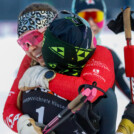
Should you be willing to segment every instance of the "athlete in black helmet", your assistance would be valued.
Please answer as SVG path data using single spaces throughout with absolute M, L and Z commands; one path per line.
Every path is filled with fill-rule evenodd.
M 108 134 L 114 134 L 115 132 L 116 121 L 117 109 L 117 105 L 115 93 L 112 89 L 114 82 L 114 73 L 113 62 L 111 54 L 107 48 L 100 46 L 98 46 L 93 34 L 85 21 L 82 20 L 75 14 L 68 17 L 64 18 L 55 19 L 50 25 L 45 32 L 44 37 L 44 41 L 42 51 L 43 56 L 46 66 L 63 74 L 56 73 L 56 75 L 54 78 L 49 74 L 45 75 L 45 79 L 44 79 L 45 68 L 38 66 L 33 67 L 28 69 L 25 73 L 20 81 L 19 86 L 21 89 L 25 89 L 29 87 L 39 87 L 48 88 L 48 85 L 51 91 L 54 91 L 54 95 L 56 95 L 56 97 L 49 94 L 44 95 L 38 93 L 38 98 L 36 93 L 37 91 L 32 90 L 23 94 L 23 107 L 24 113 L 29 113 L 30 116 L 37 120 L 38 120 L 38 116 L 33 111 L 40 111 L 43 104 L 45 110 L 42 109 L 47 114 L 44 114 L 43 123 L 45 124 L 49 122 L 51 118 L 61 110 L 68 102 L 61 100 L 57 94 L 70 101 L 75 98 L 78 94 L 78 87 L 82 84 L 88 84 L 92 85 L 93 81 L 98 84 L 96 85 L 106 92 L 107 96 L 106 98 L 103 98 L 104 93 L 98 91 L 95 97 L 91 101 L 93 104 L 93 111 L 87 109 L 85 105 L 76 118 L 78 124 L 83 128 L 86 133 Z M 67 123 L 66 122 L 66 126 L 63 122 L 62 126 L 56 129 L 55 132 L 60 133 L 78 133 L 78 128 L 77 131 L 71 131 L 74 129 L 68 128 L 72 125 Z M 32 103 L 37 105 L 36 110 L 34 106 L 30 104 L 32 98 Z M 51 86 L 53 82 L 58 85 Z M 85 128 L 85 122 L 89 124 Z M 48 99 L 43 102 L 46 97 Z M 96 117 L 95 121 L 92 117 Z M 54 112 L 50 110 L 53 108 Z M 68 76 L 68 74 L 71 75 L 73 76 Z M 64 131 L 67 129 L 67 132 Z M 73 125 L 76 123 L 72 123 Z M 53 94 L 52 92 L 49 93 Z

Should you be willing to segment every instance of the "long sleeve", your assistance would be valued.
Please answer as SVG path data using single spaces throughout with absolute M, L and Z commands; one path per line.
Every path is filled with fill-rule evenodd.
M 55 78 L 51 81 L 50 82 L 49 86 L 50 90 L 54 92 L 62 97 L 67 99 L 71 101 L 72 100 L 78 95 L 78 87 L 83 84 L 88 84 L 93 85 L 91 84 L 95 81 L 97 83 L 97 87 L 101 88 L 102 89 L 106 92 L 110 87 L 111 89 L 113 85 L 115 80 L 114 65 L 112 55 L 108 49 L 104 47 L 98 45 L 94 54 L 89 60 L 86 64 L 81 73 L 80 77 L 70 76 L 64 75 L 57 73 Z M 97 91 L 97 94 L 94 100 L 95 101 L 98 97 L 103 95 L 103 93 L 99 91 Z
M 116 84 L 119 89 L 130 99 L 131 99 L 131 95 L 129 83 L 129 79 L 127 78 L 125 73 L 125 69 L 122 64 L 119 58 L 116 53 L 112 50 L 110 50 L 112 54 L 114 62 L 115 76 Z
M 22 113 L 17 107 L 17 98 L 20 90 L 18 88 L 18 84 L 20 79 L 25 71 L 30 65 L 31 59 L 27 56 L 25 56 L 20 66 L 16 79 L 15 79 L 10 91 L 6 101 L 5 104 L 3 112 L 3 119 L 5 123 L 6 123 L 9 128 L 16 132 L 17 132 L 17 122 L 18 118 L 22 115 Z

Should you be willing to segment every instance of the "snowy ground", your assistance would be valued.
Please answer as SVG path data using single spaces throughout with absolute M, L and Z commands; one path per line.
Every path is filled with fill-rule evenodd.
M 1 87 L 0 92 L 0 134 L 16 134 L 10 130 L 3 122 L 2 117 L 3 108 L 9 91 L 11 87 L 12 83 L 14 79 L 18 68 L 22 58 L 23 58 L 24 54 L 23 50 L 18 46 L 16 41 L 17 37 L 18 36 L 13 35 L 5 34 L 7 35 L 0 36 L 0 59 L 1 63 L 0 74 Z M 115 35 L 112 33 L 108 31 L 105 31 L 105 34 L 102 36 L 101 37 L 103 41 L 102 44 L 104 44 L 110 48 L 112 48 L 117 52 L 123 62 L 124 58 L 123 53 L 123 48 L 126 43 L 125 40 L 124 34 Z M 128 101 L 128 100 L 117 88 L 116 91 L 118 102 L 118 112 L 117 125 L 119 124 L 124 108 L 127 105 Z

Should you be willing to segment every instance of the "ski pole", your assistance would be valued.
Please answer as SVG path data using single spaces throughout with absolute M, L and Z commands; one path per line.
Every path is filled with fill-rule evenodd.
M 78 99 L 78 102 L 74 107 L 73 100 L 71 104 L 70 102 L 67 107 L 61 112 L 53 119 L 46 125 L 43 131 L 43 134 L 45 134 L 49 133 L 59 126 L 61 124 L 72 115 L 78 110 L 81 108 L 84 103 L 80 100 L 82 99 L 83 100 L 87 99 L 84 97 L 83 98 L 81 94 L 77 97 L 76 97 L 74 101 L 77 101 Z
M 124 52 L 125 64 L 125 68 L 126 76 L 130 78 L 130 82 L 131 96 L 132 103 L 134 104 L 134 47 L 131 43 L 131 24 L 130 15 L 131 9 L 132 8 L 128 7 L 124 9 L 123 12 L 123 17 L 124 27 L 125 35 L 127 46 L 124 47 Z
M 66 108 L 62 111 L 53 119 L 46 125 L 43 131 L 43 134 L 47 134 L 51 132 L 61 124 L 65 121 L 71 116 L 81 109 L 85 102 L 86 103 L 87 101 L 91 101 L 96 95 L 98 89 L 99 90 L 103 92 L 105 96 L 105 92 L 101 89 L 93 85 L 92 86 L 90 85 L 84 84 L 86 85 L 81 85 L 78 90 L 79 91 L 79 95 L 72 101 L 68 104 Z M 84 87 L 84 92 L 83 90 L 80 94 L 80 92 Z

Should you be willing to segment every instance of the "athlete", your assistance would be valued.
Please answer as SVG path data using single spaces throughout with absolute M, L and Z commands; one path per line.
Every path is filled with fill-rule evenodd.
M 42 52 L 44 58 L 45 64 L 47 67 L 63 74 L 72 75 L 74 76 L 70 76 L 62 75 L 59 78 L 60 82 L 63 80 L 62 84 L 57 81 L 58 85 L 52 88 L 52 90 L 49 85 L 49 88 L 59 95 L 65 98 L 70 97 L 68 100 L 72 97 L 72 95 L 78 94 L 78 87 L 82 84 L 91 84 L 96 81 L 97 85 L 106 91 L 104 86 L 108 85 L 112 82 L 113 87 L 113 83 L 109 77 L 108 73 L 112 72 L 108 68 L 107 63 L 108 65 L 112 55 L 110 53 L 108 60 L 104 59 L 105 55 L 100 61 L 99 50 L 105 47 L 97 46 L 96 51 L 94 48 L 97 42 L 93 37 L 90 31 L 85 29 L 86 23 L 84 26 L 78 23 L 80 19 L 76 18 L 60 19 L 53 21 L 45 32 L 44 37 L 45 37 Z M 89 124 L 88 128 L 87 133 L 91 132 L 94 133 L 115 133 L 116 115 L 117 109 L 116 98 L 113 90 L 109 88 L 108 92 L 108 99 L 100 97 L 99 96 L 104 93 L 99 92 L 91 102 L 94 102 L 93 107 L 93 113 L 98 117 L 96 122 L 93 126 Z M 19 83 L 19 89 L 24 90 L 31 89 L 37 87 L 43 87 L 44 89 L 48 88 L 48 84 L 46 76 L 51 76 L 45 73 L 46 68 L 38 66 L 34 66 L 36 67 L 29 68 L 24 74 Z M 84 110 L 84 112 L 80 111 L 82 119 L 92 115 L 90 111 Z M 33 114 L 33 110 L 31 110 L 30 103 L 29 104 L 25 103 L 26 106 L 30 108 L 29 112 L 26 108 L 23 108 L 35 119 L 32 114 Z M 49 104 L 49 109 L 45 103 L 45 113 L 51 113 L 46 110 L 50 110 L 54 106 Z M 44 114 L 45 117 L 44 120 L 45 125 L 45 120 L 49 119 L 50 115 Z M 112 105 L 112 109 L 107 109 L 108 105 Z M 99 125 L 101 126 L 96 130 L 94 127 Z M 60 134 L 61 128 L 65 128 L 60 126 L 58 132 Z M 84 35 L 84 33 L 88 34 L 82 36 L 81 31 L 82 29 Z M 89 60 L 84 67 L 84 65 L 87 58 Z M 41 103 L 37 103 L 40 107 L 43 106 Z M 105 51 L 104 55 L 110 51 L 105 52 L 106 48 L 102 50 Z M 111 81 L 106 84 L 106 79 Z M 70 130 L 72 129 L 66 129 L 70 132 L 67 133 L 71 133 Z M 62 85 L 63 87 L 65 83 L 65 88 L 61 88 Z M 108 128 L 106 124 L 110 124 Z M 54 78 L 50 83 L 56 79 Z M 73 133 L 78 131 L 74 130 Z M 58 75 L 56 72 L 56 78 Z M 75 76 L 81 76 L 79 77 L 73 77 Z M 66 124 L 66 128 L 69 126 Z M 83 121 L 80 120 L 79 123 Z M 31 99 L 29 98 L 24 100 Z M 114 71 L 112 75 L 114 75 Z M 55 91 L 53 90 L 55 87 Z M 35 109 L 35 107 L 32 108 Z M 106 119 L 109 118 L 109 120 Z M 57 130 L 54 131 L 57 132 Z M 44 78 L 45 75 L 45 80 Z
M 32 58 L 43 66 L 46 63 L 42 59 L 41 53 L 40 49 L 42 45 L 42 42 L 37 45 L 31 45 L 27 44 L 28 45 L 24 47 L 21 45 L 26 52 L 28 56 L 25 56 L 24 60 L 23 60 L 21 65 L 16 79 L 14 83 L 9 96 L 6 102 L 3 114 L 4 119 L 8 126 L 17 132 L 17 131 L 22 134 L 25 133 L 42 133 L 40 127 L 36 126 L 35 121 L 46 124 L 56 115 L 68 104 L 67 100 L 71 100 L 75 98 L 78 94 L 78 87 L 82 84 L 91 84 L 95 81 L 97 82 L 97 86 L 101 88 L 105 91 L 107 91 L 107 98 L 103 98 L 98 96 L 103 96 L 103 93 L 98 91 L 96 97 L 91 101 L 94 102 L 93 111 L 97 116 L 99 120 L 100 127 L 97 131 L 92 128 L 91 127 L 91 131 L 95 130 L 95 133 L 102 134 L 108 133 L 114 134 L 115 130 L 115 125 L 117 109 L 117 104 L 115 95 L 112 89 L 108 89 L 113 87 L 114 81 L 114 72 L 112 66 L 113 62 L 111 56 L 111 55 L 107 49 L 103 47 L 97 47 L 94 54 L 90 60 L 92 62 L 88 62 L 82 70 L 81 66 L 82 72 L 79 77 L 73 76 L 69 76 L 57 73 L 53 73 L 50 83 L 47 77 L 52 72 L 45 68 L 41 68 L 45 74 L 47 73 L 43 82 L 40 76 L 36 83 L 38 85 L 32 85 L 33 88 L 41 86 L 48 90 L 38 88 L 34 90 L 24 92 L 22 96 L 21 95 L 18 88 L 18 84 L 20 80 L 23 81 L 29 81 L 27 74 L 27 71 L 31 70 L 30 66 Z M 24 19 L 30 20 L 32 18 L 30 16 L 34 14 L 33 18 L 38 17 L 34 20 L 41 19 L 41 14 L 40 16 L 32 11 L 30 10 L 39 11 L 44 9 L 40 9 L 38 5 L 35 4 L 33 9 L 29 6 L 25 12 L 21 15 L 22 20 L 20 19 L 21 22 L 18 28 L 18 33 L 22 42 L 24 35 L 29 35 L 28 31 L 32 32 L 29 21 L 27 24 L 23 23 Z M 66 131 L 61 127 L 56 129 L 55 132 L 62 133 Z M 34 26 L 32 22 L 32 29 L 37 29 L 41 28 L 40 23 Z M 39 66 L 36 66 L 32 68 L 35 75 L 37 67 L 38 73 L 40 71 Z M 80 48 L 80 59 L 83 59 L 82 53 L 84 52 Z M 78 133 L 79 129 L 75 129 L 72 133 Z M 56 95 L 54 96 L 55 93 L 66 99 L 62 99 Z M 28 11 L 27 18 L 23 17 Z M 109 127 L 105 127 L 107 123 L 110 123 Z M 50 112 L 53 107 L 55 112 Z M 100 53 L 98 52 L 105 51 L 105 54 Z M 31 82 L 35 84 L 34 78 Z M 42 29 L 38 30 L 41 34 Z M 50 11 L 49 18 L 50 17 L 52 13 Z M 111 105 L 111 108 L 105 108 Z M 20 87 L 24 84 L 19 84 Z M 29 84 L 24 87 L 29 87 Z M 22 103 L 19 103 L 19 98 Z M 48 107 L 48 112 L 45 111 Z M 89 44 L 91 46 L 91 39 Z M 106 123 L 107 117 L 109 119 Z M 73 128 L 67 130 L 73 130 L 74 126 Z M 68 125 L 67 129 L 71 125 Z M 72 73 L 74 74 L 75 69 Z M 35 21 L 36 23 L 40 21 Z M 92 39 L 90 35 L 89 38 Z M 89 80 L 89 75 L 91 75 Z M 51 91 L 47 88 L 49 87 Z M 26 74 L 23 73 L 26 71 Z M 21 76 L 24 74 L 24 77 Z M 39 25 L 40 27 L 36 27 Z M 47 37 L 45 40 L 49 38 Z M 37 82 L 39 79 L 39 83 Z M 18 97 L 22 97 L 22 99 Z M 107 56 L 104 55 L 107 54 Z M 62 125 L 65 126 L 65 124 Z M 28 37 L 30 36 L 25 36 Z M 45 85 L 44 83 L 45 80 Z M 45 103 L 45 108 L 44 106 Z
M 90 23 L 91 29 L 92 29 L 94 33 L 98 43 L 96 44 L 101 45 L 101 42 L 100 35 L 105 23 L 106 19 L 106 6 L 104 0 L 73 0 L 72 5 L 72 12 L 76 13 L 81 17 L 88 21 L 89 25 Z M 129 80 L 127 79 L 125 74 L 125 70 L 123 66 L 121 61 L 118 56 L 114 51 L 110 49 L 111 52 L 113 57 L 114 62 L 115 78 L 116 81 L 115 82 L 116 86 L 124 93 L 127 98 L 131 99 L 129 84 Z
M 3 119 L 7 126 L 15 132 L 27 134 L 28 133 L 36 134 L 39 133 L 39 134 L 42 133 L 41 128 L 36 126 L 35 123 L 35 121 L 27 115 L 23 115 L 23 112 L 21 106 L 19 102 L 19 93 L 21 94 L 20 90 L 18 88 L 18 83 L 23 74 L 27 68 L 34 65 L 36 60 L 39 64 L 43 66 L 44 64 L 43 58 L 42 58 L 40 54 L 41 48 L 40 50 L 40 45 L 38 45 L 38 49 L 36 49 L 36 46 L 31 48 L 29 52 L 25 50 L 26 54 L 23 59 L 18 72 L 16 79 L 15 79 L 10 91 L 10 92 L 6 101 L 3 113 Z M 34 3 L 25 8 L 20 14 L 20 15 L 18 19 L 18 36 L 22 35 L 23 33 L 36 28 L 37 29 L 41 28 L 48 25 L 54 18 L 57 13 L 57 10 L 53 7 L 47 4 L 44 4 Z M 18 119 L 26 120 L 25 121 L 25 123 L 21 125 L 18 125 L 18 131 L 17 128 L 17 123 Z M 25 125 L 31 122 L 32 123 L 31 127 L 27 128 Z M 21 119 L 19 118 L 22 117 Z

